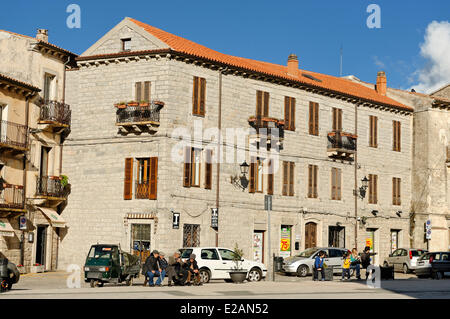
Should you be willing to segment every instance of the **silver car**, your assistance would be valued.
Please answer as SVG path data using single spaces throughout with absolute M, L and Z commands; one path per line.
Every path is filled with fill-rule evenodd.
M 394 251 L 384 262 L 384 267 L 393 266 L 395 271 L 401 271 L 405 274 L 415 270 L 417 267 L 417 262 L 420 257 L 428 251 L 421 249 L 411 249 L 399 248 Z
M 313 272 L 313 268 L 316 257 L 320 251 L 324 251 L 326 255 L 324 261 L 327 266 L 333 267 L 333 273 L 339 273 L 342 271 L 343 253 L 350 251 L 344 248 L 326 247 L 315 247 L 313 248 L 309 248 L 303 251 L 299 254 L 295 256 L 288 257 L 284 259 L 282 267 L 282 272 L 289 274 L 296 274 L 297 276 L 304 277 Z

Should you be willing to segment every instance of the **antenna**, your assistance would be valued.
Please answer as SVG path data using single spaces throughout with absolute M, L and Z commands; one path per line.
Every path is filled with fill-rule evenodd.
M 342 77 L 343 73 L 343 47 L 341 43 L 340 52 L 340 77 Z

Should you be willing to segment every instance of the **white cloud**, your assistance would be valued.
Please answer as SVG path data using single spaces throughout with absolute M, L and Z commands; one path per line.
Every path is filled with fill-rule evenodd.
M 430 93 L 449 83 L 450 83 L 450 23 L 447 21 L 440 21 L 442 22 L 432 21 L 427 27 L 424 40 L 420 47 L 422 56 L 427 60 L 426 65 L 421 69 L 416 71 L 414 75 L 418 82 L 419 83 L 411 87 L 412 88 L 419 92 Z

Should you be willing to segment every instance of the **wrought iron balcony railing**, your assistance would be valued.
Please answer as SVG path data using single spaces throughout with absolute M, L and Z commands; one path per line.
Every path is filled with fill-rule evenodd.
M 7 147 L 23 149 L 27 149 L 27 126 L 7 121 L 0 121 L 0 146 Z
M 116 115 L 116 123 L 121 125 L 134 124 L 138 124 L 159 123 L 160 119 L 160 111 L 164 103 L 157 101 L 152 101 L 154 102 L 144 104 L 134 103 L 118 105 L 118 109 Z
M 53 101 L 43 101 L 40 108 L 40 112 L 39 123 L 54 123 L 61 124 L 65 126 L 70 126 L 71 122 L 71 111 L 69 105 L 61 102 Z
M 333 131 L 328 133 L 328 144 L 327 149 L 330 151 L 339 151 L 344 152 L 353 153 L 356 151 L 357 143 L 356 145 L 357 138 L 356 136 L 350 133 L 343 132 L 339 131 Z
M 147 199 L 149 198 L 150 188 L 150 183 L 147 181 L 143 182 L 136 182 L 136 193 L 135 198 L 138 199 Z
M 62 179 L 58 176 L 42 176 L 37 178 L 36 191 L 36 196 L 48 197 L 59 198 L 67 198 L 70 191 L 69 185 L 63 185 Z
M 24 191 L 23 186 L 8 184 L 4 183 L 0 188 L 0 209 L 24 209 Z
M 253 116 L 248 119 L 250 126 L 254 128 L 258 134 L 270 136 L 276 136 L 280 139 L 284 139 L 284 121 L 278 119 L 267 117 L 257 116 Z

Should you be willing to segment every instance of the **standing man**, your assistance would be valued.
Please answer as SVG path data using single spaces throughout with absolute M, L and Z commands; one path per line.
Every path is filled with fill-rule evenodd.
M 366 246 L 361 254 L 360 258 L 361 260 L 361 265 L 363 269 L 364 267 L 366 274 L 366 281 L 368 277 L 368 273 L 367 268 L 371 263 L 371 256 L 375 255 L 374 253 L 370 253 L 370 247 L 368 246 Z

